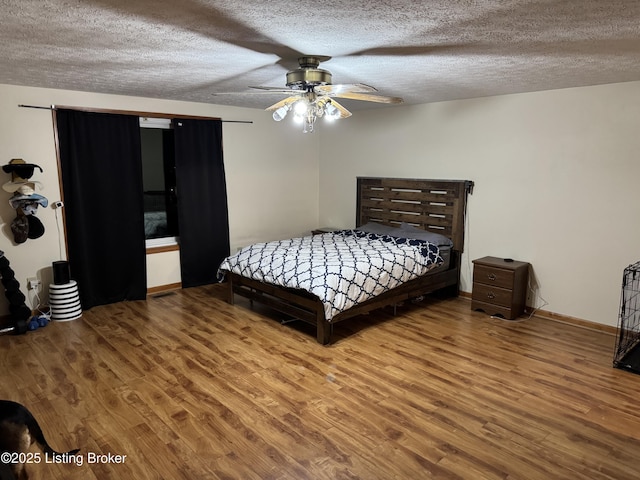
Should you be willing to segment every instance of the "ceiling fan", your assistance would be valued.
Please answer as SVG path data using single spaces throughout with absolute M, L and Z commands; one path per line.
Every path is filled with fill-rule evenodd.
M 392 104 L 398 104 L 403 102 L 402 98 L 377 95 L 374 87 L 363 84 L 331 84 L 332 76 L 329 71 L 318 68 L 321 62 L 329 60 L 329 56 L 302 56 L 298 58 L 299 68 L 288 72 L 286 76 L 286 88 L 261 86 L 251 88 L 262 90 L 266 93 L 280 93 L 289 94 L 288 97 L 266 108 L 267 111 L 272 111 L 274 120 L 279 121 L 285 118 L 289 111 L 293 111 L 294 119 L 303 123 L 303 133 L 312 133 L 317 118 L 324 117 L 331 120 L 350 117 L 351 113 L 335 99 L 338 98 Z

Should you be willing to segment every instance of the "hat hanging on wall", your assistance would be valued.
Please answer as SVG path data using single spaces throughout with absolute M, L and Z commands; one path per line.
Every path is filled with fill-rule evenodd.
M 28 223 L 28 239 L 35 239 L 41 237 L 45 231 L 43 223 L 33 214 L 26 216 Z
M 25 242 L 28 238 L 29 232 L 29 222 L 26 215 L 19 215 L 11 222 L 11 230 L 14 236 L 14 240 L 16 244 L 20 244 Z
M 27 163 L 22 159 L 12 159 L 8 164 L 3 166 L 2 169 L 7 173 L 12 173 L 12 180 L 15 180 L 17 178 L 23 179 L 28 179 L 32 177 L 34 172 L 34 168 L 38 168 L 42 173 L 43 171 L 39 165 Z
M 35 239 L 41 237 L 45 231 L 43 223 L 35 216 L 38 206 L 48 206 L 48 199 L 34 192 L 36 187 L 42 188 L 41 182 L 30 180 L 36 168 L 43 172 L 41 166 L 26 163 L 23 159 L 12 159 L 7 165 L 1 166 L 4 172 L 11 174 L 11 181 L 2 185 L 3 190 L 13 194 L 10 200 L 10 205 L 17 211 L 17 215 L 11 224 L 11 229 L 16 244 L 24 243 L 28 239 Z
M 48 205 L 48 199 L 41 195 L 34 193 L 26 195 L 18 193 L 14 193 L 14 194 L 9 200 L 11 207 L 15 209 L 21 208 L 27 215 L 35 212 L 29 210 L 30 207 L 34 208 L 38 206 L 47 207 Z
M 12 159 L 10 162 L 2 167 L 3 171 L 12 175 L 11 181 L 4 184 L 2 189 L 12 194 L 25 185 L 33 190 L 37 184 L 41 190 L 42 186 L 40 182 L 29 180 L 33 175 L 36 168 L 43 172 L 43 170 L 39 165 L 27 163 L 22 159 Z
M 11 224 L 11 230 L 13 234 L 15 243 L 18 244 L 24 243 L 28 239 L 36 239 L 44 235 L 45 229 L 43 224 L 37 216 L 33 214 L 26 215 L 24 214 L 18 214 Z
M 25 181 L 15 182 L 13 181 L 7 182 L 2 186 L 3 190 L 9 193 L 15 193 L 21 189 L 25 189 L 29 190 L 34 191 L 36 186 L 40 189 L 42 189 L 42 183 L 37 181 L 27 180 Z

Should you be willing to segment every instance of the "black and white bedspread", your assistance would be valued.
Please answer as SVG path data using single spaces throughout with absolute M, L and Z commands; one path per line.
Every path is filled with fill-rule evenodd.
M 345 230 L 337 232 L 250 245 L 224 260 L 219 269 L 219 277 L 223 279 L 225 270 L 266 283 L 305 290 L 317 296 L 324 305 L 325 318 L 329 321 L 337 314 L 355 305 L 426 273 L 443 262 L 437 246 L 426 241 L 374 234 L 353 230 Z

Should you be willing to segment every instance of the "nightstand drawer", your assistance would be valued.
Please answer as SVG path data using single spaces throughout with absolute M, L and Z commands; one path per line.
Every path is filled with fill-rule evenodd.
M 472 310 L 481 310 L 490 315 L 502 316 L 504 318 L 509 319 L 513 319 L 520 315 L 520 312 L 516 311 L 512 308 L 493 304 L 480 301 L 472 300 Z
M 514 281 L 514 271 L 476 264 L 474 267 L 473 278 L 473 282 L 484 284 L 510 289 L 513 287 Z
M 496 305 L 500 305 L 509 308 L 511 307 L 513 299 L 513 291 L 509 289 L 504 289 L 491 285 L 487 285 L 479 283 L 475 283 L 473 287 L 472 300 Z

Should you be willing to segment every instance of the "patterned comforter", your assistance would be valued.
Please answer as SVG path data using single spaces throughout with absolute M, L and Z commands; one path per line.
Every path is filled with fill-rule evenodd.
M 337 232 L 250 245 L 224 260 L 219 269 L 219 278 L 223 279 L 225 270 L 266 283 L 305 290 L 317 296 L 324 305 L 325 318 L 329 321 L 337 314 L 355 305 L 424 274 L 443 262 L 437 246 L 426 241 L 367 233 L 355 230 L 345 230 Z

